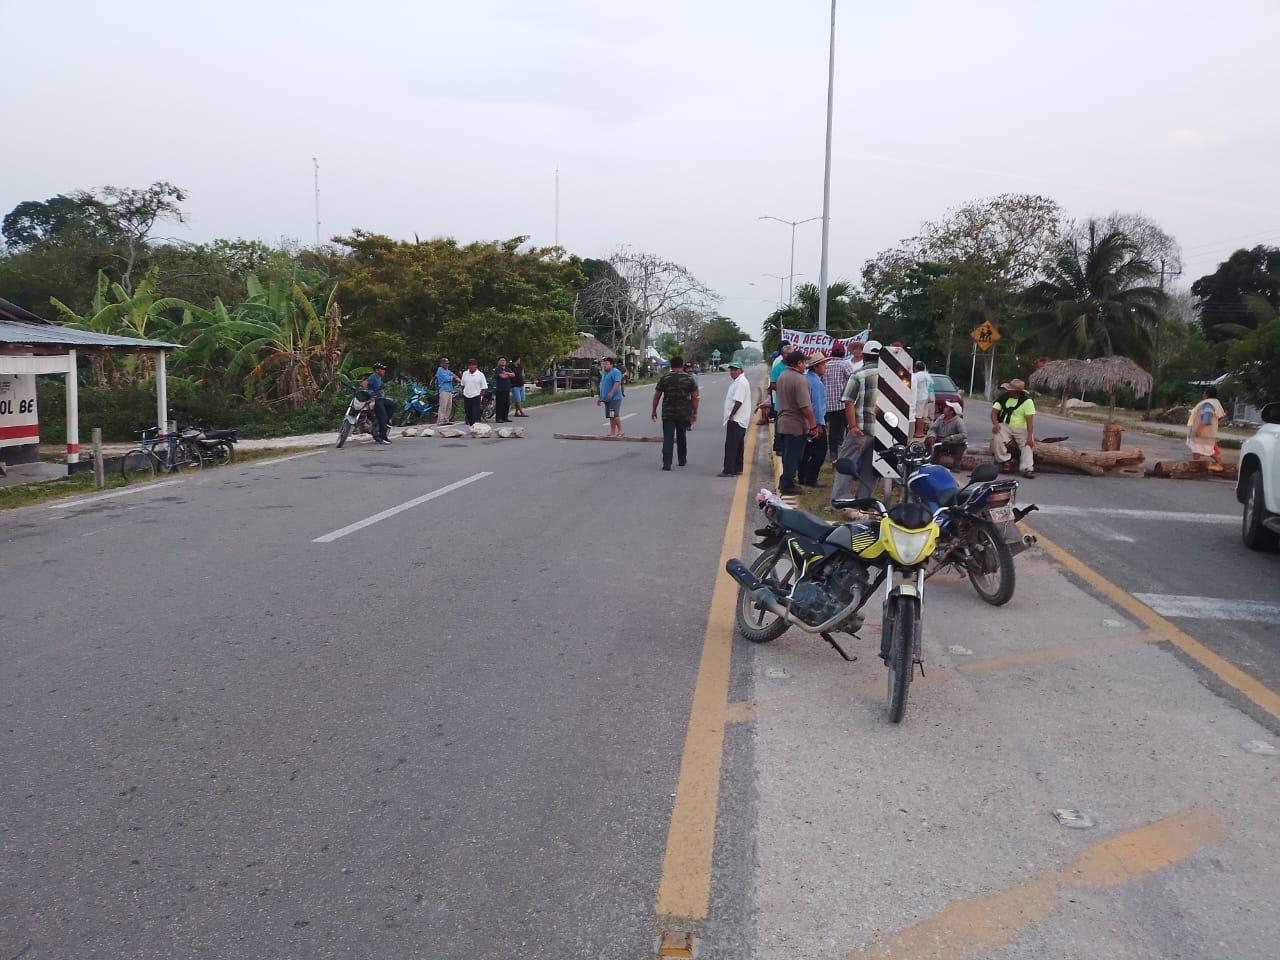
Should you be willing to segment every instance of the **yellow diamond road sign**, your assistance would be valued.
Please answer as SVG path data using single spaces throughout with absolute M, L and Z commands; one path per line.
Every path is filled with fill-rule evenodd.
M 980 350 L 985 351 L 995 344 L 1002 337 L 996 327 L 987 320 L 971 332 L 971 337 L 975 342 Z

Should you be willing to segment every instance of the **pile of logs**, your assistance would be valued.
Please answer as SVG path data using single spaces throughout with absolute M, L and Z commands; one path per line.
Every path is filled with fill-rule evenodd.
M 1104 476 L 1116 471 L 1126 470 L 1138 467 L 1144 462 L 1145 457 L 1141 448 L 1125 447 L 1115 451 L 1083 450 L 1041 441 L 1035 444 L 1035 462 L 1037 471 L 1075 473 L 1093 476 Z M 989 455 L 975 455 L 971 451 L 964 456 L 961 466 L 963 470 L 970 471 L 979 464 L 992 460 Z
M 1035 460 L 1037 470 L 1083 473 L 1092 476 L 1103 476 L 1114 471 L 1138 467 L 1145 461 L 1142 449 L 1134 447 L 1122 447 L 1115 451 L 1082 450 L 1057 444 L 1038 442 L 1035 446 Z

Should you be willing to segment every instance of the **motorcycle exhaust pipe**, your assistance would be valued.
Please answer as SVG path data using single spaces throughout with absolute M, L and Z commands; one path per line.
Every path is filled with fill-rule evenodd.
M 764 585 L 760 579 L 753 574 L 747 566 L 737 559 L 731 559 L 726 564 L 726 572 L 737 582 L 748 589 L 752 594 L 758 604 L 773 613 L 785 619 L 790 619 L 789 612 L 787 608 L 770 588 Z

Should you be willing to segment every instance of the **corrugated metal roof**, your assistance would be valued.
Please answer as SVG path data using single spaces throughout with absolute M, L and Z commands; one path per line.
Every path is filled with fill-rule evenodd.
M 50 323 L 23 323 L 0 320 L 0 345 L 38 345 L 74 348 L 86 347 L 148 349 L 179 349 L 180 345 L 166 342 L 90 332 Z

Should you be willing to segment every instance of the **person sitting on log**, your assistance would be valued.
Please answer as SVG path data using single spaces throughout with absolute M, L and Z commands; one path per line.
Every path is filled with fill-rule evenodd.
M 925 436 L 926 447 L 932 452 L 934 462 L 941 462 L 942 455 L 950 455 L 953 462 L 951 469 L 959 471 L 968 443 L 964 422 L 960 416 L 962 407 L 955 401 L 946 401 L 942 414 L 933 420 Z
M 1034 403 L 1026 391 L 1025 381 L 1013 378 L 1008 385 L 1008 397 L 994 404 L 991 411 L 992 434 L 991 451 L 997 464 L 1002 466 L 1012 461 L 1008 443 L 1016 441 L 1020 450 L 1019 469 L 1023 477 L 1030 478 L 1034 477 L 1034 418 L 1036 411 Z

